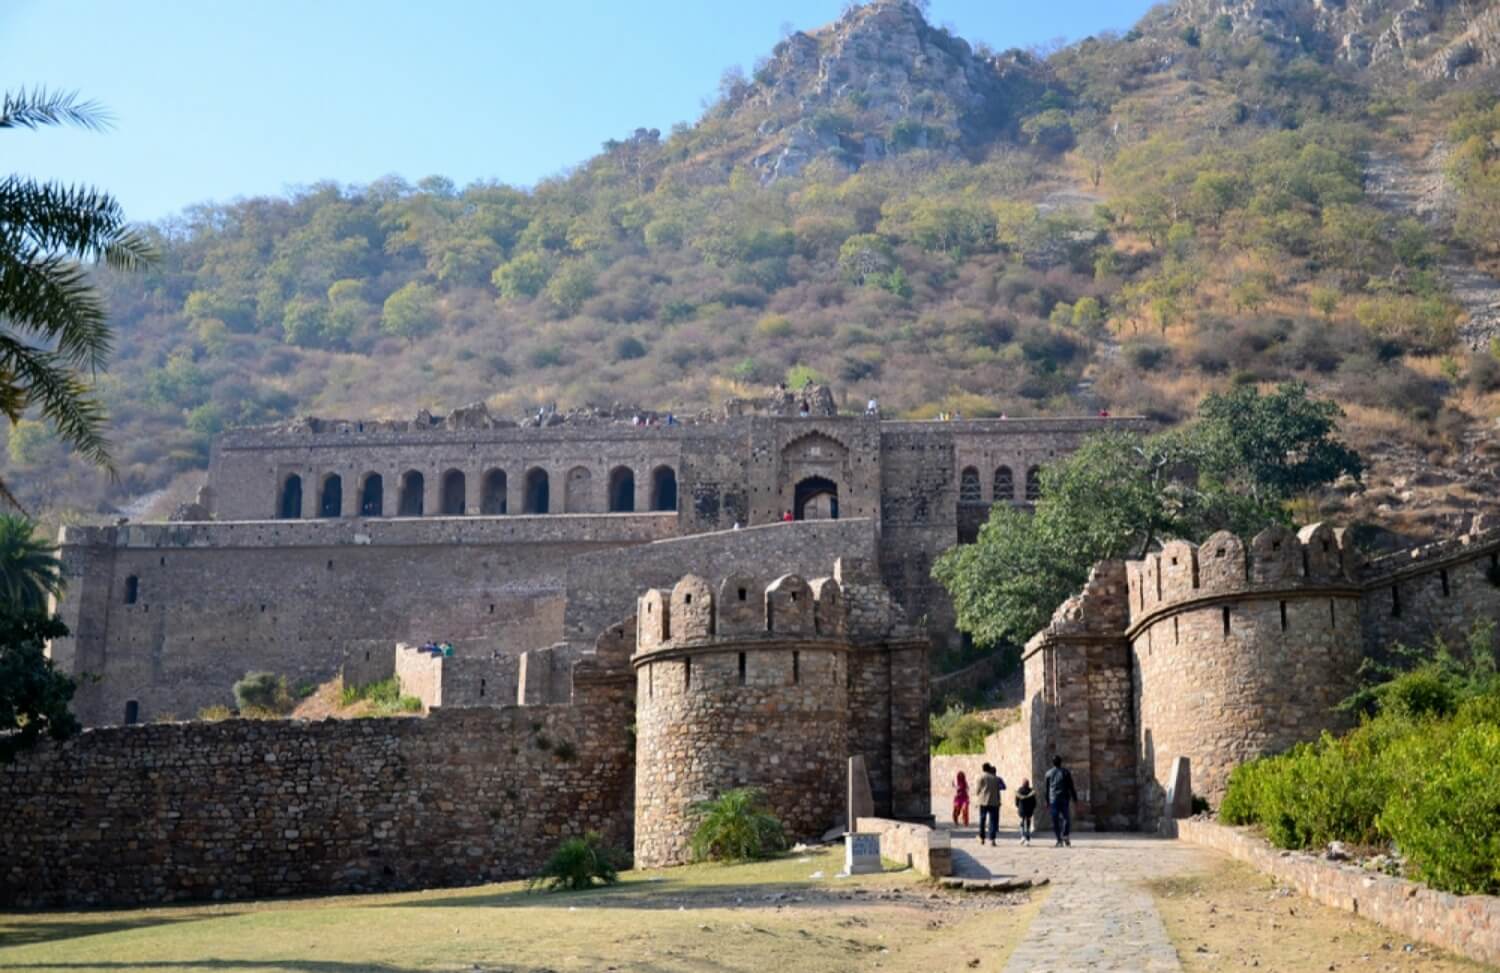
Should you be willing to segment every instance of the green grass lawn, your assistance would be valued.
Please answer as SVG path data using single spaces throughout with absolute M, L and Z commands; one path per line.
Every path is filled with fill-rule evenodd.
M 1034 902 L 938 894 L 911 871 L 845 879 L 831 877 L 842 867 L 842 850 L 834 849 L 747 866 L 702 865 L 659 871 L 626 872 L 618 886 L 582 893 L 531 893 L 520 882 L 454 890 L 111 911 L 0 914 L 0 969 L 11 971 L 277 971 L 283 973 L 450 971 L 752 971 L 766 973 L 879 969 L 929 972 L 951 968 L 961 951 L 965 968 L 999 970 L 1034 910 Z

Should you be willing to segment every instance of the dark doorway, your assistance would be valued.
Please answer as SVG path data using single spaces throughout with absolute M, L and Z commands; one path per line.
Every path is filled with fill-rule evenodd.
M 533 468 L 526 473 L 523 512 L 529 514 L 545 514 L 549 512 L 550 502 L 550 488 L 548 473 L 540 468 Z
M 321 490 L 319 510 L 320 517 L 327 518 L 336 518 L 342 516 L 342 481 L 340 476 L 335 473 L 325 478 Z
M 407 517 L 419 517 L 423 515 L 425 481 L 422 473 L 413 470 L 403 474 L 401 483 L 398 510 L 398 516 Z
M 133 725 L 139 722 L 139 705 L 138 700 L 126 700 L 125 708 L 124 723 L 127 725 Z
M 486 473 L 482 484 L 481 513 L 487 515 L 502 515 L 507 513 L 507 478 L 504 470 L 492 469 Z
M 626 467 L 617 467 L 610 472 L 609 489 L 609 504 L 608 508 L 610 512 L 635 512 L 635 483 L 633 471 Z
M 466 476 L 459 470 L 449 470 L 443 475 L 441 508 L 443 515 L 454 516 L 460 516 L 465 514 L 466 496 Z
M 131 575 L 126 578 L 125 589 L 124 603 L 128 605 L 132 605 L 137 603 L 139 595 L 139 580 L 137 576 Z
M 800 481 L 795 487 L 794 514 L 795 520 L 820 519 L 839 519 L 838 495 L 838 487 L 834 482 L 823 477 L 815 476 Z
M 371 473 L 366 476 L 361 492 L 360 515 L 366 517 L 378 517 L 383 515 L 383 477 L 377 473 Z
M 655 469 L 652 475 L 652 510 L 661 512 L 676 511 L 678 506 L 676 471 L 666 465 Z
M 283 485 L 281 493 L 278 514 L 281 519 L 300 519 L 302 512 L 302 482 L 299 475 L 293 474 L 286 479 Z

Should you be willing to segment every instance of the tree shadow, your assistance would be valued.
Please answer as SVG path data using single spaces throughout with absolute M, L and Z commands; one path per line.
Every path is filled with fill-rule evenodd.
M 787 896 L 797 895 L 804 899 L 799 905 L 817 904 L 823 901 L 848 902 L 841 897 L 850 893 L 861 899 L 864 893 L 855 893 L 856 886 L 843 887 L 809 881 L 757 884 L 677 884 L 669 880 L 624 882 L 587 891 L 558 892 L 515 890 L 447 895 L 402 903 L 402 908 L 471 907 L 513 909 L 577 907 L 655 910 L 704 909 L 788 904 Z
M 0 949 L 42 943 L 82 938 L 93 935 L 125 931 L 156 926 L 221 918 L 238 914 L 236 911 L 201 915 L 124 917 L 100 915 L 96 921 L 81 917 L 75 920 L 11 925 L 18 919 L 24 918 L 24 914 L 0 918 Z

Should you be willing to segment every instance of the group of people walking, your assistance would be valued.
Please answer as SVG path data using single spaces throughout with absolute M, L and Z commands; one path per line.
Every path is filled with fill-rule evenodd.
M 1042 783 L 1056 838 L 1056 847 L 1071 846 L 1071 827 L 1072 805 L 1078 795 L 1071 772 L 1064 766 L 1060 756 L 1055 755 Z M 979 804 L 979 841 L 995 846 L 997 840 L 1002 792 L 1008 788 L 994 766 L 987 762 L 981 765 L 981 775 L 975 783 L 974 798 Z M 1039 795 L 1029 779 L 1023 779 L 1014 796 L 1014 804 L 1018 813 L 1021 845 L 1030 845 L 1033 833 L 1033 822 Z M 956 776 L 953 809 L 953 825 L 970 826 L 970 801 L 969 780 L 961 770 Z

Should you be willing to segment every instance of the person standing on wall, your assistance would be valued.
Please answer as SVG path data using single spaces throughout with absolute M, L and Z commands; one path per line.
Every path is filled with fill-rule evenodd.
M 1077 792 L 1071 772 L 1063 766 L 1061 756 L 1053 756 L 1053 767 L 1047 771 L 1045 782 L 1045 786 L 1056 839 L 1056 847 L 1071 846 L 1071 803 L 1077 800 Z
M 1020 844 L 1030 846 L 1032 831 L 1032 822 L 1037 804 L 1037 792 L 1031 785 L 1029 779 L 1024 779 L 1015 794 L 1015 802 L 1018 813 L 1021 835 Z
M 1005 784 L 991 764 L 985 762 L 982 766 L 983 773 L 976 785 L 976 795 L 980 804 L 980 844 L 985 844 L 986 834 L 991 847 L 996 844 L 1000 809 L 1001 793 L 1005 788 Z

